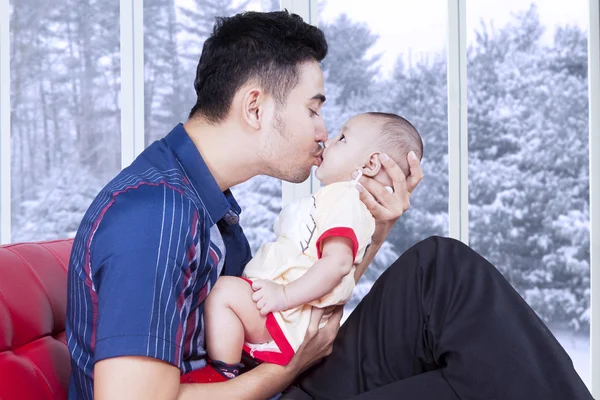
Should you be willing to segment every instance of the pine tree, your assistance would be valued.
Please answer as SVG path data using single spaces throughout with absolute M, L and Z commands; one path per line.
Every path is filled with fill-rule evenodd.
M 186 120 L 189 111 L 194 104 L 186 103 L 184 93 L 192 91 L 193 76 L 186 75 L 180 59 L 177 36 L 180 30 L 176 15 L 177 10 L 175 0 L 145 0 L 144 5 L 144 29 L 145 79 L 145 135 L 147 144 L 164 136 L 178 123 Z
M 411 198 L 411 209 L 403 216 L 390 235 L 390 239 L 395 246 L 396 252 L 401 253 L 420 240 L 432 235 L 445 235 L 448 230 L 448 172 L 447 157 L 448 151 L 447 142 L 447 106 L 446 59 L 439 53 L 429 61 L 419 62 L 408 69 L 399 58 L 392 75 L 391 82 L 386 83 L 380 95 L 382 98 L 389 99 L 385 108 L 408 119 L 420 133 L 424 144 L 424 156 L 422 162 L 424 178 Z
M 58 224 L 55 231 L 48 230 L 41 236 L 28 228 L 27 221 L 39 221 L 45 218 L 42 202 L 50 201 L 49 196 L 59 196 L 59 201 L 66 203 L 65 197 L 76 198 L 88 189 L 74 186 L 70 192 L 58 193 L 51 184 L 57 176 L 68 180 L 76 174 L 90 182 L 106 182 L 120 167 L 120 153 L 105 149 L 119 149 L 120 140 L 119 83 L 119 3 L 88 0 L 84 2 L 69 0 L 50 8 L 38 1 L 15 1 L 11 17 L 12 110 L 13 162 L 14 173 L 13 228 L 15 238 L 40 240 L 68 236 Z M 73 207 L 63 216 L 67 225 L 78 224 L 85 210 Z
M 380 55 L 371 56 L 367 54 L 377 40 L 377 36 L 372 33 L 366 24 L 352 21 L 346 14 L 342 14 L 332 22 L 319 24 L 324 33 L 328 43 L 328 54 L 323 63 L 324 73 L 328 74 L 328 83 L 338 85 L 341 91 L 335 101 L 344 106 L 351 104 L 350 100 L 352 97 L 365 96 L 378 72 L 377 63 Z
M 533 6 L 501 30 L 497 35 L 481 43 L 488 49 L 477 49 L 471 53 L 475 74 L 469 76 L 469 84 L 475 94 L 470 110 L 469 129 L 470 141 L 470 191 L 471 245 L 499 268 L 544 320 L 552 324 L 569 324 L 576 329 L 586 328 L 589 321 L 589 234 L 586 223 L 588 206 L 587 116 L 588 112 L 585 34 L 577 28 L 565 28 L 557 30 L 554 46 L 546 47 L 539 40 L 543 31 Z

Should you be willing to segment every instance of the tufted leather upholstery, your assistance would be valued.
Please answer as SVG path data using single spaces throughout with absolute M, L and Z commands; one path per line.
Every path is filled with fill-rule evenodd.
M 70 369 L 69 351 L 66 342 L 65 327 L 67 296 L 67 273 L 72 240 L 58 240 L 49 242 L 23 243 L 0 246 L 0 400 L 62 400 L 67 398 Z M 182 383 L 203 383 L 224 381 L 223 377 L 209 367 L 188 373 L 180 378 Z
M 67 296 L 67 271 L 72 241 L 68 240 L 47 242 L 14 244 L 0 247 L 0 400 L 25 400 L 66 399 L 70 369 L 69 353 L 66 345 L 65 324 Z

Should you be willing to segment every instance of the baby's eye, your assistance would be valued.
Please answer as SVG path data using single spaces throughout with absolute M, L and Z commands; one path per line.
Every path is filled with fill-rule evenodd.
M 339 141 L 347 142 L 346 141 L 345 136 L 342 134 L 339 139 Z

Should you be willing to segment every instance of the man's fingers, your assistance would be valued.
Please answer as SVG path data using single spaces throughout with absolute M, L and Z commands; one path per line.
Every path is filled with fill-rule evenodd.
M 267 302 L 263 299 L 259 300 L 256 304 L 257 304 L 257 308 L 261 310 L 265 307 L 266 303 Z
M 374 196 L 364 189 L 360 190 L 360 198 L 367 208 L 371 213 L 375 219 L 381 219 L 381 218 L 386 210 L 383 206 L 378 203 Z
M 337 308 L 337 306 L 329 306 L 325 308 L 323 308 L 323 319 L 329 319 L 333 313 Z
M 406 190 L 406 177 L 404 173 L 394 160 L 388 156 L 384 152 L 380 156 L 381 163 L 392 179 L 393 183 L 394 193 L 402 192 Z
M 386 187 L 374 179 L 368 177 L 362 176 L 359 182 L 369 193 L 377 199 L 379 203 L 383 203 L 387 201 L 393 197 L 393 194 L 391 194 L 384 188 Z
M 318 332 L 321 319 L 324 313 L 323 309 L 318 308 L 316 307 L 312 307 L 309 325 L 307 330 L 307 334 L 306 335 L 311 337 L 313 336 Z
M 335 329 L 336 333 L 338 329 L 343 315 L 343 306 L 338 306 L 333 312 L 329 318 L 326 327 L 332 327 L 329 329 Z
M 423 172 L 421 166 L 420 161 L 416 155 L 412 150 L 408 156 L 408 161 L 410 173 L 406 180 L 407 190 L 412 193 L 423 177 Z
M 326 355 L 331 354 L 332 347 L 331 346 L 337 335 L 340 325 L 341 320 L 343 313 L 343 307 L 341 306 L 335 310 L 329 318 L 326 325 L 321 331 L 324 336 L 329 347 L 326 351 Z
M 374 197 L 370 192 L 363 188 L 359 188 L 359 196 L 361 200 L 371 212 L 375 211 L 377 208 L 378 204 Z
M 323 308 L 323 311 L 325 315 L 329 314 L 330 316 L 336 309 L 337 311 L 338 306 L 333 305 L 335 306 L 330 306 Z

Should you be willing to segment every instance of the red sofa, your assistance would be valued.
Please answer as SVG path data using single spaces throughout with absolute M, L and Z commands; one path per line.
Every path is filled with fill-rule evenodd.
M 38 243 L 23 243 L 0 246 L 0 400 L 59 400 L 67 398 L 70 369 L 69 353 L 66 343 L 65 327 L 67 296 L 67 273 L 72 240 L 58 240 Z M 225 379 L 208 367 L 187 374 L 181 377 L 181 383 L 206 382 L 217 382 Z
M 66 399 L 67 395 L 70 367 L 69 352 L 66 344 L 65 325 L 67 294 L 67 271 L 72 242 L 71 239 L 47 242 L 14 244 L 0 247 L 0 400 L 25 400 Z

